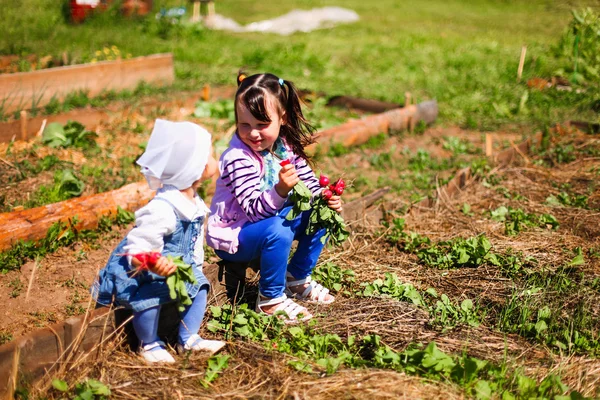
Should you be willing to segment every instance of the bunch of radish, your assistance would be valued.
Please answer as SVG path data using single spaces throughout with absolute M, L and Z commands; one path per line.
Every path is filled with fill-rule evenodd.
M 339 213 L 333 210 L 328 206 L 328 202 L 334 195 L 338 196 L 342 195 L 346 187 L 345 182 L 341 177 L 335 183 L 331 184 L 329 177 L 321 173 L 319 183 L 322 188 L 321 195 L 314 199 L 311 206 L 311 213 L 309 217 L 309 221 L 306 232 L 308 235 L 316 232 L 323 228 L 325 229 L 325 234 L 321 239 L 323 243 L 329 238 L 330 243 L 334 245 L 339 245 L 348 238 L 349 234 L 342 217 Z
M 322 188 L 321 195 L 312 199 L 312 193 L 301 180 L 294 187 L 290 195 L 290 199 L 294 205 L 286 217 L 287 220 L 292 220 L 299 216 L 302 212 L 311 210 L 308 224 L 306 230 L 306 234 L 310 235 L 314 234 L 322 229 L 325 229 L 325 233 L 320 240 L 325 243 L 327 239 L 334 245 L 338 245 L 345 241 L 349 235 L 343 219 L 339 213 L 333 210 L 328 206 L 328 202 L 333 195 L 341 196 L 345 188 L 345 181 L 341 178 L 331 185 L 330 180 L 327 176 L 322 174 L 319 179 L 319 183 Z M 290 161 L 285 160 L 280 163 L 282 166 Z
M 173 273 L 166 278 L 166 283 L 169 289 L 169 294 L 172 300 L 178 301 L 179 312 L 185 311 L 185 306 L 192 304 L 192 300 L 189 296 L 185 283 L 197 284 L 191 265 L 184 262 L 181 256 L 175 257 L 171 256 L 167 256 L 177 267 Z M 162 254 L 158 252 L 144 252 L 133 254 L 122 254 L 126 256 L 130 255 L 141 263 L 136 270 L 134 275 L 144 271 L 151 271 L 156 265 Z

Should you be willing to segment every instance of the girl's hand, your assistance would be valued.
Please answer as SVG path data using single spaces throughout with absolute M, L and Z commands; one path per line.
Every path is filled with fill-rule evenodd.
M 275 185 L 275 189 L 278 194 L 283 198 L 287 197 L 288 194 L 291 190 L 300 180 L 297 174 L 295 167 L 291 164 L 287 164 L 282 167 L 279 173 L 279 182 Z
M 161 276 L 168 276 L 172 274 L 177 268 L 175 264 L 169 259 L 167 257 L 161 256 L 156 263 L 155 267 L 149 267 L 149 270 L 154 273 Z
M 343 210 L 341 198 L 341 196 L 336 195 L 332 195 L 327 201 L 328 206 L 333 210 L 339 213 Z

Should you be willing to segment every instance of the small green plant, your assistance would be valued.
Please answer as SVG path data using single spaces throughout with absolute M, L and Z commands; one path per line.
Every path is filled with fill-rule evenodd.
M 508 235 L 513 236 L 517 235 L 527 227 L 539 226 L 544 228 L 549 227 L 554 230 L 559 228 L 559 222 L 553 215 L 549 214 L 536 215 L 527 213 L 521 209 L 515 209 L 511 207 L 500 206 L 499 208 L 492 210 L 490 214 L 492 220 L 505 223 L 505 234 Z
M 312 275 L 314 279 L 326 287 L 331 289 L 336 292 L 342 292 L 347 295 L 350 295 L 350 289 L 355 281 L 355 274 L 353 270 L 347 269 L 343 270 L 335 264 L 330 262 L 327 262 L 316 267 L 313 271 Z
M 13 340 L 13 335 L 10 333 L 3 330 L 0 330 L 0 345 L 7 343 Z
M 463 204 L 460 210 L 464 215 L 468 216 L 472 216 L 474 215 L 472 211 L 471 210 L 471 206 L 467 203 L 463 203 Z
M 360 294 L 363 296 L 368 297 L 376 295 L 381 295 L 393 298 L 397 300 L 410 302 L 416 306 L 425 307 L 426 305 L 425 301 L 422 295 L 412 284 L 401 282 L 396 274 L 386 273 L 384 279 L 377 279 L 371 283 L 361 285 L 365 287 Z
M 474 327 L 479 326 L 481 318 L 478 313 L 471 299 L 464 299 L 460 304 L 460 306 L 453 304 L 446 294 L 442 294 L 435 304 L 435 306 L 430 307 L 430 314 L 433 319 L 431 324 L 445 326 L 453 326 L 459 323 L 464 323 Z M 428 293 L 436 298 L 437 293 L 433 289 L 429 289 Z
M 212 102 L 200 101 L 196 103 L 196 107 L 194 112 L 194 116 L 198 118 L 210 118 L 227 119 L 231 123 L 235 123 L 235 113 L 234 104 L 233 100 L 220 100 L 222 101 Z
M 24 204 L 25 208 L 31 208 L 54 203 L 80 196 L 83 192 L 85 186 L 84 182 L 75 175 L 74 171 L 68 169 L 56 171 L 54 175 L 54 184 L 51 186 L 41 185 L 26 203 Z
M 388 136 L 384 133 L 377 134 L 379 135 L 369 137 L 369 139 L 363 144 L 360 147 L 364 149 L 377 149 L 383 147 L 387 140 Z
M 444 138 L 444 142 L 442 148 L 451 152 L 455 156 L 466 154 L 475 154 L 481 151 L 475 148 L 473 144 L 468 140 L 450 136 Z
M 10 295 L 13 299 L 19 296 L 24 286 L 19 277 L 18 276 L 9 282 L 8 286 L 12 288 Z
M 551 195 L 547 197 L 545 203 L 551 206 L 564 206 L 581 208 L 588 209 L 588 196 L 585 195 L 573 194 L 562 191 L 557 195 Z
M 490 254 L 491 244 L 485 235 L 481 235 L 465 239 L 459 238 L 448 241 L 442 241 L 432 246 L 423 248 L 416 251 L 417 256 L 421 262 L 428 266 L 443 269 L 464 267 L 475 268 L 487 262 L 493 257 L 493 253 Z
M 56 122 L 51 123 L 46 126 L 42 135 L 42 144 L 55 148 L 61 147 L 65 148 L 70 147 L 75 147 L 85 149 L 89 149 L 96 146 L 97 133 L 86 130 L 82 124 L 76 121 L 68 121 L 64 126 Z
M 54 389 L 67 395 L 74 400 L 101 400 L 109 398 L 111 392 L 108 386 L 97 380 L 93 379 L 87 379 L 84 381 L 76 384 L 74 388 L 70 390 L 68 383 L 63 380 L 56 378 L 52 380 L 52 386 Z
M 346 146 L 341 143 L 338 142 L 334 143 L 332 142 L 329 147 L 327 151 L 327 156 L 333 158 L 342 156 L 346 154 L 348 154 L 352 151 L 350 147 Z
M 575 83 L 580 84 L 586 81 L 597 82 L 600 78 L 600 15 L 590 7 L 584 9 L 572 11 L 572 18 L 568 31 L 563 37 L 559 47 L 558 51 L 565 55 L 571 64 L 566 71 L 557 71 L 559 74 L 567 72 L 571 73 L 571 80 Z
M 390 297 L 397 300 L 411 303 L 416 306 L 427 310 L 431 318 L 430 324 L 445 327 L 452 327 L 458 324 L 467 324 L 471 326 L 479 326 L 481 318 L 471 299 L 464 299 L 459 306 L 451 302 L 447 295 L 443 294 L 440 297 L 433 288 L 429 288 L 425 292 L 421 292 L 411 284 L 401 282 L 396 274 L 386 273 L 383 279 L 377 279 L 371 283 L 364 283 L 360 285 L 365 288 L 360 293 L 364 297 L 379 296 Z
M 220 374 L 228 367 L 229 355 L 214 355 L 208 359 L 207 364 L 206 372 L 204 378 L 200 382 L 204 387 L 208 387 L 211 382 L 215 381 Z
M 393 167 L 393 162 L 392 155 L 394 151 L 393 150 L 389 152 L 385 152 L 377 154 L 372 154 L 369 158 L 369 162 L 371 166 L 378 170 L 383 171 Z

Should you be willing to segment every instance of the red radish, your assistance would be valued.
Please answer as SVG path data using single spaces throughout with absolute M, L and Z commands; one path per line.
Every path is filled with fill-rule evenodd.
M 319 181 L 319 185 L 322 187 L 327 187 L 330 183 L 330 179 L 325 175 L 321 174 L 320 177 Z
M 322 195 L 323 199 L 328 200 L 332 197 L 333 193 L 330 189 L 325 189 L 322 191 Z
M 345 189 L 345 182 L 341 177 L 336 183 L 336 187 L 342 187 L 340 188 Z
M 291 163 L 292 162 L 288 159 L 284 160 L 283 159 L 280 163 L 280 166 L 283 167 Z
M 147 270 L 150 268 L 155 266 L 159 259 L 162 255 L 158 252 L 142 252 L 144 253 L 130 254 L 122 254 L 126 256 L 130 255 L 139 261 L 141 264 L 138 269 L 141 270 Z
M 336 186 L 333 191 L 336 195 L 340 196 L 342 195 L 344 191 L 344 187 Z

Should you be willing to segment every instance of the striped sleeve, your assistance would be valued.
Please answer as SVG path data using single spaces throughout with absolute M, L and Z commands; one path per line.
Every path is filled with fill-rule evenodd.
M 286 199 L 278 195 L 274 188 L 262 192 L 260 191 L 261 181 L 260 174 L 256 165 L 247 158 L 242 157 L 233 159 L 224 160 L 220 178 L 225 186 L 235 198 L 251 222 L 255 222 L 275 215 L 283 205 Z
M 321 189 L 318 178 L 315 175 L 312 169 L 302 157 L 295 155 L 294 163 L 297 173 L 299 177 L 306 185 L 312 193 L 315 196 Z

